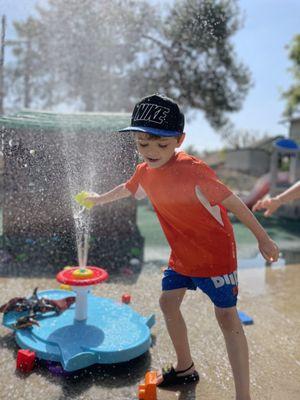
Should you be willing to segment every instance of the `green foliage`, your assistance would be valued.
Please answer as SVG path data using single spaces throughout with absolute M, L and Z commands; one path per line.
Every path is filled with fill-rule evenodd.
M 145 47 L 140 37 L 145 30 L 152 31 L 148 21 L 148 14 L 152 15 L 151 24 L 155 24 L 155 14 L 146 2 L 134 0 L 71 0 L 66 3 L 64 0 L 50 0 L 45 7 L 39 6 L 36 20 L 31 18 L 24 22 L 16 22 L 15 26 L 20 44 L 15 45 L 16 64 L 11 68 L 15 70 L 10 74 L 24 77 L 27 73 L 33 79 L 31 87 L 38 90 L 34 99 L 43 108 L 52 108 L 60 104 L 71 104 L 73 108 L 86 111 L 130 111 L 135 98 L 135 88 L 129 88 L 129 78 L 132 72 L 132 67 L 136 63 L 141 50 L 145 51 Z M 33 68 L 24 65 L 24 53 L 28 59 L 33 59 L 24 45 L 24 39 L 29 43 L 32 49 L 37 47 L 37 58 L 40 64 Z M 38 28 L 37 34 L 29 38 L 29 33 L 34 22 Z M 40 76 L 44 78 L 34 85 L 35 78 Z
M 38 21 L 30 17 L 24 22 L 14 22 L 14 26 L 17 36 L 16 40 L 10 41 L 8 39 L 7 44 L 12 46 L 13 53 L 17 62 L 13 65 L 9 65 L 6 71 L 7 77 L 9 81 L 9 87 L 11 92 L 15 91 L 15 96 L 11 95 L 21 102 L 23 107 L 29 108 L 33 98 L 39 97 L 43 92 L 43 86 L 41 83 L 45 71 L 39 54 L 38 41 L 41 27 Z M 21 92 L 23 96 L 19 96 Z
M 222 127 L 227 121 L 227 113 L 239 110 L 249 88 L 250 81 L 247 69 L 237 61 L 230 39 L 240 27 L 239 10 L 235 0 L 176 0 L 164 13 L 145 0 L 55 0 L 48 0 L 47 6 L 39 6 L 36 18 L 15 24 L 19 39 L 25 38 L 30 45 L 30 51 L 22 45 L 15 46 L 16 63 L 13 67 L 11 75 L 20 78 L 26 76 L 30 79 L 30 93 L 32 98 L 43 107 L 51 108 L 60 103 L 71 104 L 78 109 L 88 111 L 131 111 L 133 104 L 141 97 L 154 92 L 162 92 L 174 98 L 185 108 L 190 107 L 203 110 L 210 123 L 217 128 Z
M 153 43 L 154 49 L 142 67 L 136 81 L 143 81 L 145 88 L 141 87 L 144 92 L 163 91 L 176 100 L 186 108 L 191 107 L 203 110 L 208 120 L 214 128 L 219 128 L 228 123 L 226 113 L 239 110 L 250 86 L 249 71 L 237 60 L 230 40 L 240 26 L 238 15 L 239 11 L 235 1 L 209 0 L 177 0 L 170 9 L 161 25 L 159 38 L 149 38 Z
M 288 47 L 289 51 L 289 58 L 292 62 L 293 66 L 289 69 L 293 76 L 294 82 L 291 86 L 287 91 L 283 93 L 283 97 L 287 100 L 286 107 L 284 114 L 289 117 L 291 117 L 300 110 L 300 34 L 294 37 L 291 43 Z

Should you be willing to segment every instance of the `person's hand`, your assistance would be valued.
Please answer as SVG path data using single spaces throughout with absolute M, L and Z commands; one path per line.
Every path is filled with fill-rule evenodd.
M 265 209 L 264 216 L 268 217 L 272 215 L 281 205 L 281 203 L 279 199 L 275 197 L 273 198 L 268 198 L 257 201 L 255 205 L 252 207 L 252 211 L 255 212 L 255 211 Z
M 268 237 L 264 239 L 259 241 L 258 244 L 259 245 L 259 249 L 263 257 L 269 262 L 274 262 L 278 260 L 279 256 L 279 250 L 275 242 L 273 241 Z
M 87 196 L 85 197 L 84 201 L 93 204 L 93 206 L 97 205 L 101 205 L 101 196 L 98 194 L 93 192 L 89 192 Z

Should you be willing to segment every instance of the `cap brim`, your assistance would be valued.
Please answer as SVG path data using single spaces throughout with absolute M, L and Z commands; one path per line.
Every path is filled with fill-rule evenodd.
M 153 135 L 165 137 L 171 137 L 178 136 L 182 134 L 182 132 L 173 131 L 158 129 L 150 127 L 126 127 L 128 128 L 121 129 L 117 132 L 130 132 L 128 131 L 139 132 L 148 133 Z

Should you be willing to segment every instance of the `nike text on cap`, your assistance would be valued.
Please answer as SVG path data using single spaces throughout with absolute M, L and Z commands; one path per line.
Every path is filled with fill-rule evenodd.
M 142 132 L 164 137 L 169 137 L 181 135 L 184 129 L 184 116 L 175 102 L 167 97 L 155 94 L 144 98 L 136 104 L 132 114 L 131 125 L 132 126 L 119 130 L 119 132 L 133 131 Z

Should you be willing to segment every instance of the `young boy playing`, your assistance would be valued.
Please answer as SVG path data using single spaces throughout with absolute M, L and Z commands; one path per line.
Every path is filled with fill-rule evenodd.
M 237 400 L 249 400 L 249 367 L 247 342 L 237 313 L 236 306 L 238 289 L 235 240 L 232 227 L 227 214 L 226 209 L 234 213 L 256 236 L 261 253 L 269 261 L 276 261 L 278 257 L 278 248 L 242 201 L 218 180 L 214 172 L 202 161 L 183 152 L 175 152 L 184 140 L 184 116 L 175 102 L 165 96 L 153 95 L 141 100 L 134 108 L 130 127 L 120 130 L 120 132 L 134 132 L 138 151 L 145 161 L 138 165 L 134 174 L 128 181 L 101 195 L 92 194 L 86 199 L 99 206 L 132 195 L 139 199 L 147 195 L 153 206 L 171 249 L 169 267 L 164 271 L 160 304 L 169 334 L 177 356 L 176 366 L 160 371 L 157 382 L 157 386 L 168 386 L 193 382 L 199 380 L 190 351 L 186 325 L 180 310 L 180 306 L 187 289 L 196 290 L 197 287 L 209 296 L 215 307 L 215 315 L 223 333 L 234 378 Z

